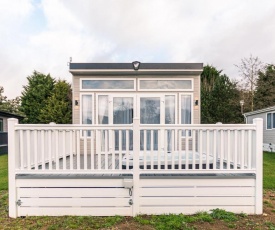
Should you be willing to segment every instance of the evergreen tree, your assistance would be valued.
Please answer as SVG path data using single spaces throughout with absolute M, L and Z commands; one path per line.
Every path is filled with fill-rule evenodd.
M 39 117 L 40 121 L 44 121 L 42 122 L 47 123 L 54 122 L 60 124 L 67 124 L 72 123 L 72 93 L 70 84 L 68 83 L 64 80 L 58 80 L 54 86 L 53 92 L 52 92 L 51 96 L 47 99 L 46 106 L 42 109 Z
M 51 74 L 45 75 L 36 71 L 34 71 L 32 75 L 27 77 L 28 83 L 26 86 L 23 86 L 23 90 L 21 98 L 22 102 L 21 103 L 21 108 L 22 112 L 27 116 L 24 120 L 25 123 L 45 123 L 44 121 L 40 119 L 40 115 L 43 108 L 44 109 L 47 103 L 48 98 L 51 96 L 52 91 L 54 88 L 55 80 L 49 75 Z
M 225 74 L 221 74 L 222 72 L 221 70 L 217 70 L 215 67 L 207 65 L 204 69 L 201 75 L 201 123 L 205 124 L 210 123 L 215 123 L 219 122 L 226 123 L 238 123 L 243 122 L 243 118 L 240 109 L 239 101 L 240 97 L 239 91 L 237 88 L 237 82 L 231 81 Z
M 275 106 L 275 65 L 269 65 L 266 66 L 264 70 L 259 73 L 259 77 L 257 81 L 257 87 L 255 95 L 255 109 L 260 109 L 271 106 Z

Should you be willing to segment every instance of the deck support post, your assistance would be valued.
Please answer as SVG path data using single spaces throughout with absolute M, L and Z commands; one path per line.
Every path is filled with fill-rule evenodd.
M 257 119 L 253 119 L 253 124 L 257 125 L 256 126 L 256 147 L 255 151 L 256 157 L 255 156 L 256 162 L 256 181 L 255 190 L 256 188 L 255 195 L 255 214 L 262 214 L 263 212 L 263 146 L 263 119 L 259 118 L 255 118 Z
M 15 168 L 16 160 L 18 161 L 19 160 L 15 158 L 18 156 L 15 156 L 16 152 L 16 142 L 15 125 L 18 124 L 18 119 L 13 118 L 9 118 L 11 119 L 8 119 L 8 181 L 9 201 L 9 217 L 14 218 L 18 217 L 17 216 L 17 212 L 16 195 L 15 171 Z
M 139 186 L 140 182 L 139 166 L 139 162 L 140 142 L 140 122 L 139 118 L 135 117 L 137 118 L 133 118 L 133 216 L 137 216 L 139 213 L 139 204 L 140 206 L 139 198 L 140 194 L 139 190 L 140 190 Z

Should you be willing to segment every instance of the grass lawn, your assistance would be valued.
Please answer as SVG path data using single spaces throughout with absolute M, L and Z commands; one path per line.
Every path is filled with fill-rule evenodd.
M 7 187 L 8 173 L 7 166 L 8 158 L 7 154 L 3 155 L 0 155 L 0 229 L 46 229 L 48 230 L 61 229 L 143 229 L 147 230 L 156 229 L 162 230 L 195 229 L 267 229 L 275 230 L 275 153 L 264 153 L 264 198 L 263 202 L 265 215 L 254 215 L 248 216 L 244 214 L 237 215 L 220 209 L 213 210 L 209 213 L 203 212 L 198 213 L 195 215 L 171 215 L 150 216 L 124 217 L 120 216 L 108 217 L 93 217 L 73 216 L 51 217 L 29 217 L 12 219 L 8 217 L 8 194 Z
M 8 155 L 6 154 L 2 154 L 4 155 L 0 155 L 0 190 L 7 190 L 8 188 Z
M 266 189 L 275 189 L 275 153 L 265 152 L 264 151 L 263 162 L 264 173 L 263 182 L 263 188 Z

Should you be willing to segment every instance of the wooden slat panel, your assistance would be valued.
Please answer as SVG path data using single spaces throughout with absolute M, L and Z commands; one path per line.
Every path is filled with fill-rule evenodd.
M 140 189 L 141 196 L 165 196 L 169 197 L 178 196 L 231 196 L 255 196 L 255 187 L 223 187 L 200 187 L 195 188 L 190 186 L 191 187 L 179 188 L 144 188 Z
M 140 214 L 145 214 L 149 215 L 156 214 L 156 215 L 163 214 L 167 214 L 171 213 L 178 214 L 194 214 L 198 212 L 207 211 L 218 208 L 227 210 L 228 211 L 236 213 L 240 213 L 255 214 L 255 210 L 254 206 L 217 206 L 212 205 L 214 206 L 184 206 L 176 207 L 172 206 L 172 207 L 167 206 L 149 207 L 140 207 L 139 212 L 140 210 Z
M 141 197 L 140 200 L 140 205 L 143 206 L 168 206 L 189 205 L 219 205 L 237 205 L 235 206 L 244 205 L 254 205 L 255 203 L 255 197 Z
M 98 207 L 90 208 L 92 207 L 82 208 L 75 208 L 77 207 L 70 208 L 58 207 L 60 208 L 54 207 L 56 208 L 48 207 L 42 207 L 44 208 L 39 207 L 35 208 L 31 207 L 19 207 L 18 210 L 18 215 L 21 216 L 62 216 L 67 215 L 88 216 L 113 216 L 117 215 L 126 216 L 131 216 L 132 214 L 132 208 L 130 207 L 108 207 L 106 208 Z
M 129 190 L 124 188 L 18 188 L 17 196 L 20 197 L 73 197 L 128 197 L 129 199 Z
M 58 197 L 56 198 L 22 198 L 20 199 L 22 203 L 21 207 L 36 207 L 40 206 L 47 207 L 96 207 L 113 207 L 111 206 L 120 207 L 125 207 L 129 206 L 129 198 L 97 198 L 99 197 L 93 198 L 62 198 Z
M 73 187 L 71 186 L 78 187 L 124 187 L 123 180 L 124 179 L 59 179 L 17 179 L 16 182 L 16 186 L 19 187 Z
M 187 180 L 179 179 L 142 179 L 144 180 L 140 180 L 140 186 L 143 187 L 157 187 L 155 186 L 162 187 L 166 187 L 173 186 L 171 187 L 190 186 L 198 186 L 196 185 L 203 186 L 241 186 L 239 187 L 246 186 L 255 186 L 255 179 L 185 179 Z

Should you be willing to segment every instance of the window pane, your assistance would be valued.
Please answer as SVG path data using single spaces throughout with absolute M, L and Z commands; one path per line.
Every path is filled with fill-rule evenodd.
M 140 116 L 141 124 L 160 124 L 160 98 L 141 98 L 140 101 Z
M 106 95 L 102 96 L 98 96 L 98 124 L 107 124 L 109 123 L 108 114 L 108 96 L 104 96 Z
M 271 121 L 271 113 L 267 113 L 267 129 L 271 129 L 272 128 Z
M 134 80 L 82 80 L 82 89 L 134 89 Z
M 275 128 L 275 113 L 273 113 L 273 128 Z
M 82 95 L 82 124 L 92 124 L 92 95 Z
M 192 81 L 190 80 L 140 80 L 140 89 L 191 89 L 192 87 Z
M 165 124 L 175 124 L 175 96 L 172 96 L 168 95 L 170 96 L 165 96 Z
M 113 124 L 132 124 L 133 122 L 133 98 L 129 98 L 125 97 L 124 98 L 120 97 L 114 97 L 113 100 Z
M 0 118 L 0 130 L 2 133 L 3 129 L 3 120 L 4 119 Z
M 191 95 L 182 95 L 181 98 L 181 124 L 191 124 Z

